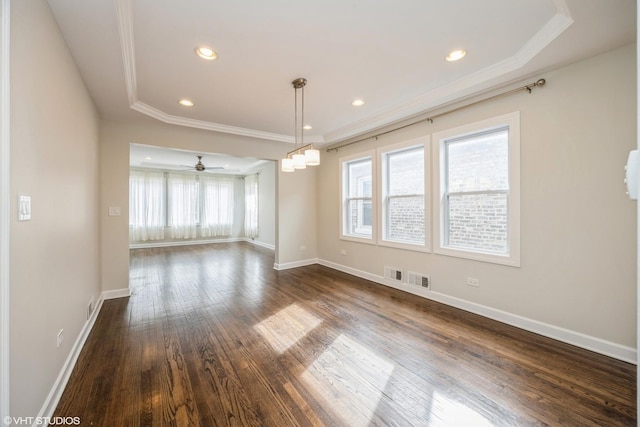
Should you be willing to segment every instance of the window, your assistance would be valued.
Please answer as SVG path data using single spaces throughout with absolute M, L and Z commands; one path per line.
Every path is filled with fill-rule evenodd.
M 366 156 L 353 159 L 341 159 L 342 205 L 342 237 L 372 240 L 373 234 L 375 215 L 373 201 L 372 156 Z
M 234 182 L 235 178 L 230 176 L 200 176 L 200 184 L 202 188 L 201 201 L 202 199 L 202 220 L 200 221 L 201 237 L 224 236 L 228 236 L 232 234 L 234 214 Z
M 233 234 L 234 208 L 234 195 L 235 177 L 214 175 L 159 172 L 143 170 L 130 170 L 130 196 L 129 205 L 130 241 L 135 242 L 151 240 L 163 240 L 165 236 L 165 228 L 169 227 L 171 239 L 188 239 L 200 237 L 227 236 Z
M 425 191 L 428 174 L 424 168 L 428 163 L 428 151 L 424 148 L 429 139 L 423 137 L 421 141 L 412 140 L 385 150 L 380 150 L 382 193 L 382 239 L 381 244 L 404 247 L 411 249 L 427 249 L 427 231 L 425 214 L 428 202 L 425 196 Z
M 131 171 L 129 187 L 130 196 L 129 211 L 129 222 L 131 237 L 132 241 L 137 241 L 160 240 L 164 239 L 165 213 L 165 184 L 164 173 L 160 172 L 140 171 Z
M 437 184 L 440 197 L 439 208 L 436 213 L 439 232 L 436 252 L 451 255 L 511 265 L 519 265 L 519 113 L 513 113 L 463 127 L 438 133 L 434 136 L 439 142 L 439 180 Z
M 200 219 L 200 189 L 199 182 L 194 175 L 177 174 L 170 173 L 167 180 L 168 186 L 168 224 L 171 229 L 171 237 L 188 239 L 197 237 L 197 232 L 196 227 Z

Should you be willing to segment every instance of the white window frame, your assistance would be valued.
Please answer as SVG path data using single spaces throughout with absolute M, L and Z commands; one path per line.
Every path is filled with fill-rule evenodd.
M 424 252 L 431 252 L 431 192 L 430 178 L 431 160 L 430 137 L 428 135 L 392 145 L 378 148 L 377 153 L 379 167 L 377 169 L 377 180 L 380 184 L 381 189 L 380 202 L 381 200 L 380 213 L 381 216 L 378 245 Z M 424 193 L 423 197 L 424 205 L 424 219 L 425 237 L 422 243 L 394 240 L 386 238 L 388 221 L 387 212 L 389 199 L 388 190 L 388 155 L 413 149 L 423 147 L 424 159 L 424 172 L 423 176 L 424 182 Z
M 520 112 L 517 111 L 477 122 L 439 132 L 433 134 L 433 158 L 438 160 L 433 165 L 434 171 L 433 194 L 438 196 L 433 214 L 434 246 L 434 253 L 499 264 L 520 267 Z M 507 239 L 508 253 L 505 255 L 450 247 L 446 246 L 447 216 L 445 210 L 447 206 L 445 199 L 446 195 L 446 147 L 447 141 L 486 132 L 508 126 L 509 131 L 508 150 L 509 188 L 507 193 L 508 205 L 508 218 Z
M 376 168 L 376 159 L 375 150 L 372 150 L 345 157 L 339 159 L 340 175 L 340 217 L 339 221 L 340 227 L 339 239 L 371 244 L 375 244 L 377 240 L 377 204 L 377 180 L 375 176 Z M 347 224 L 347 211 L 350 201 L 358 198 L 349 198 L 349 178 L 347 172 L 348 165 L 354 163 L 367 160 L 371 161 L 371 208 L 372 224 L 370 237 L 350 234 L 347 234 L 348 227 Z

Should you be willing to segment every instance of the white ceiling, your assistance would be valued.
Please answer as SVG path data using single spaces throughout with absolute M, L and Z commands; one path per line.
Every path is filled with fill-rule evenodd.
M 305 122 L 313 126 L 305 137 L 319 145 L 341 141 L 478 93 L 527 77 L 537 79 L 546 70 L 636 41 L 634 0 L 352 0 L 245 0 L 227 1 L 191 0 L 47 0 L 102 117 L 135 119 L 143 114 L 168 123 L 285 142 L 293 142 L 293 89 L 290 82 L 299 77 L 307 78 Z M 195 47 L 204 43 L 220 54 L 216 61 L 204 61 L 194 54 Z M 443 57 L 455 48 L 467 49 L 468 55 L 460 62 L 448 63 Z M 189 110 L 177 105 L 178 98 L 191 98 L 197 105 Z M 351 100 L 359 97 L 367 101 L 363 107 L 352 107 Z
M 255 158 L 249 158 L 237 157 L 213 153 L 196 153 L 191 151 L 176 149 L 171 149 L 140 144 L 130 144 L 130 166 L 139 168 L 184 171 L 193 171 L 198 160 L 197 156 L 202 156 L 201 162 L 205 165 L 205 172 L 220 174 L 228 174 L 241 175 L 249 173 L 268 161 Z

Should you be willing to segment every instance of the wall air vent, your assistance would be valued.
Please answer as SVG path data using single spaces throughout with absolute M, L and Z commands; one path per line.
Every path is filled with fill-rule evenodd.
M 390 267 L 386 267 L 385 265 L 384 270 L 384 278 L 392 280 L 401 282 L 403 279 L 403 274 L 402 270 L 397 269 Z
M 407 283 L 413 285 L 420 286 L 424 288 L 429 289 L 431 284 L 430 277 L 423 274 L 412 272 L 408 272 Z

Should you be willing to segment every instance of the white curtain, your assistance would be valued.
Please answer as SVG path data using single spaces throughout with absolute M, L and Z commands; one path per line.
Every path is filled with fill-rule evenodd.
M 169 225 L 171 228 L 171 237 L 175 239 L 188 239 L 197 237 L 197 225 L 199 221 L 199 215 L 200 209 L 199 202 L 199 183 L 195 176 L 191 176 L 182 174 L 169 173 L 167 182 L 168 184 L 168 199 Z
M 234 214 L 234 177 L 218 176 L 205 176 L 201 175 L 201 184 L 203 188 L 203 217 L 201 223 L 201 237 L 224 236 L 228 236 L 232 234 Z
M 165 214 L 165 199 L 164 176 L 162 172 L 137 171 L 133 170 L 130 172 L 129 195 L 129 212 L 130 240 L 134 242 L 152 240 L 160 240 L 164 239 Z
M 259 208 L 258 199 L 258 174 L 245 176 L 245 215 L 244 222 L 245 236 L 253 238 L 258 236 L 258 206 Z

